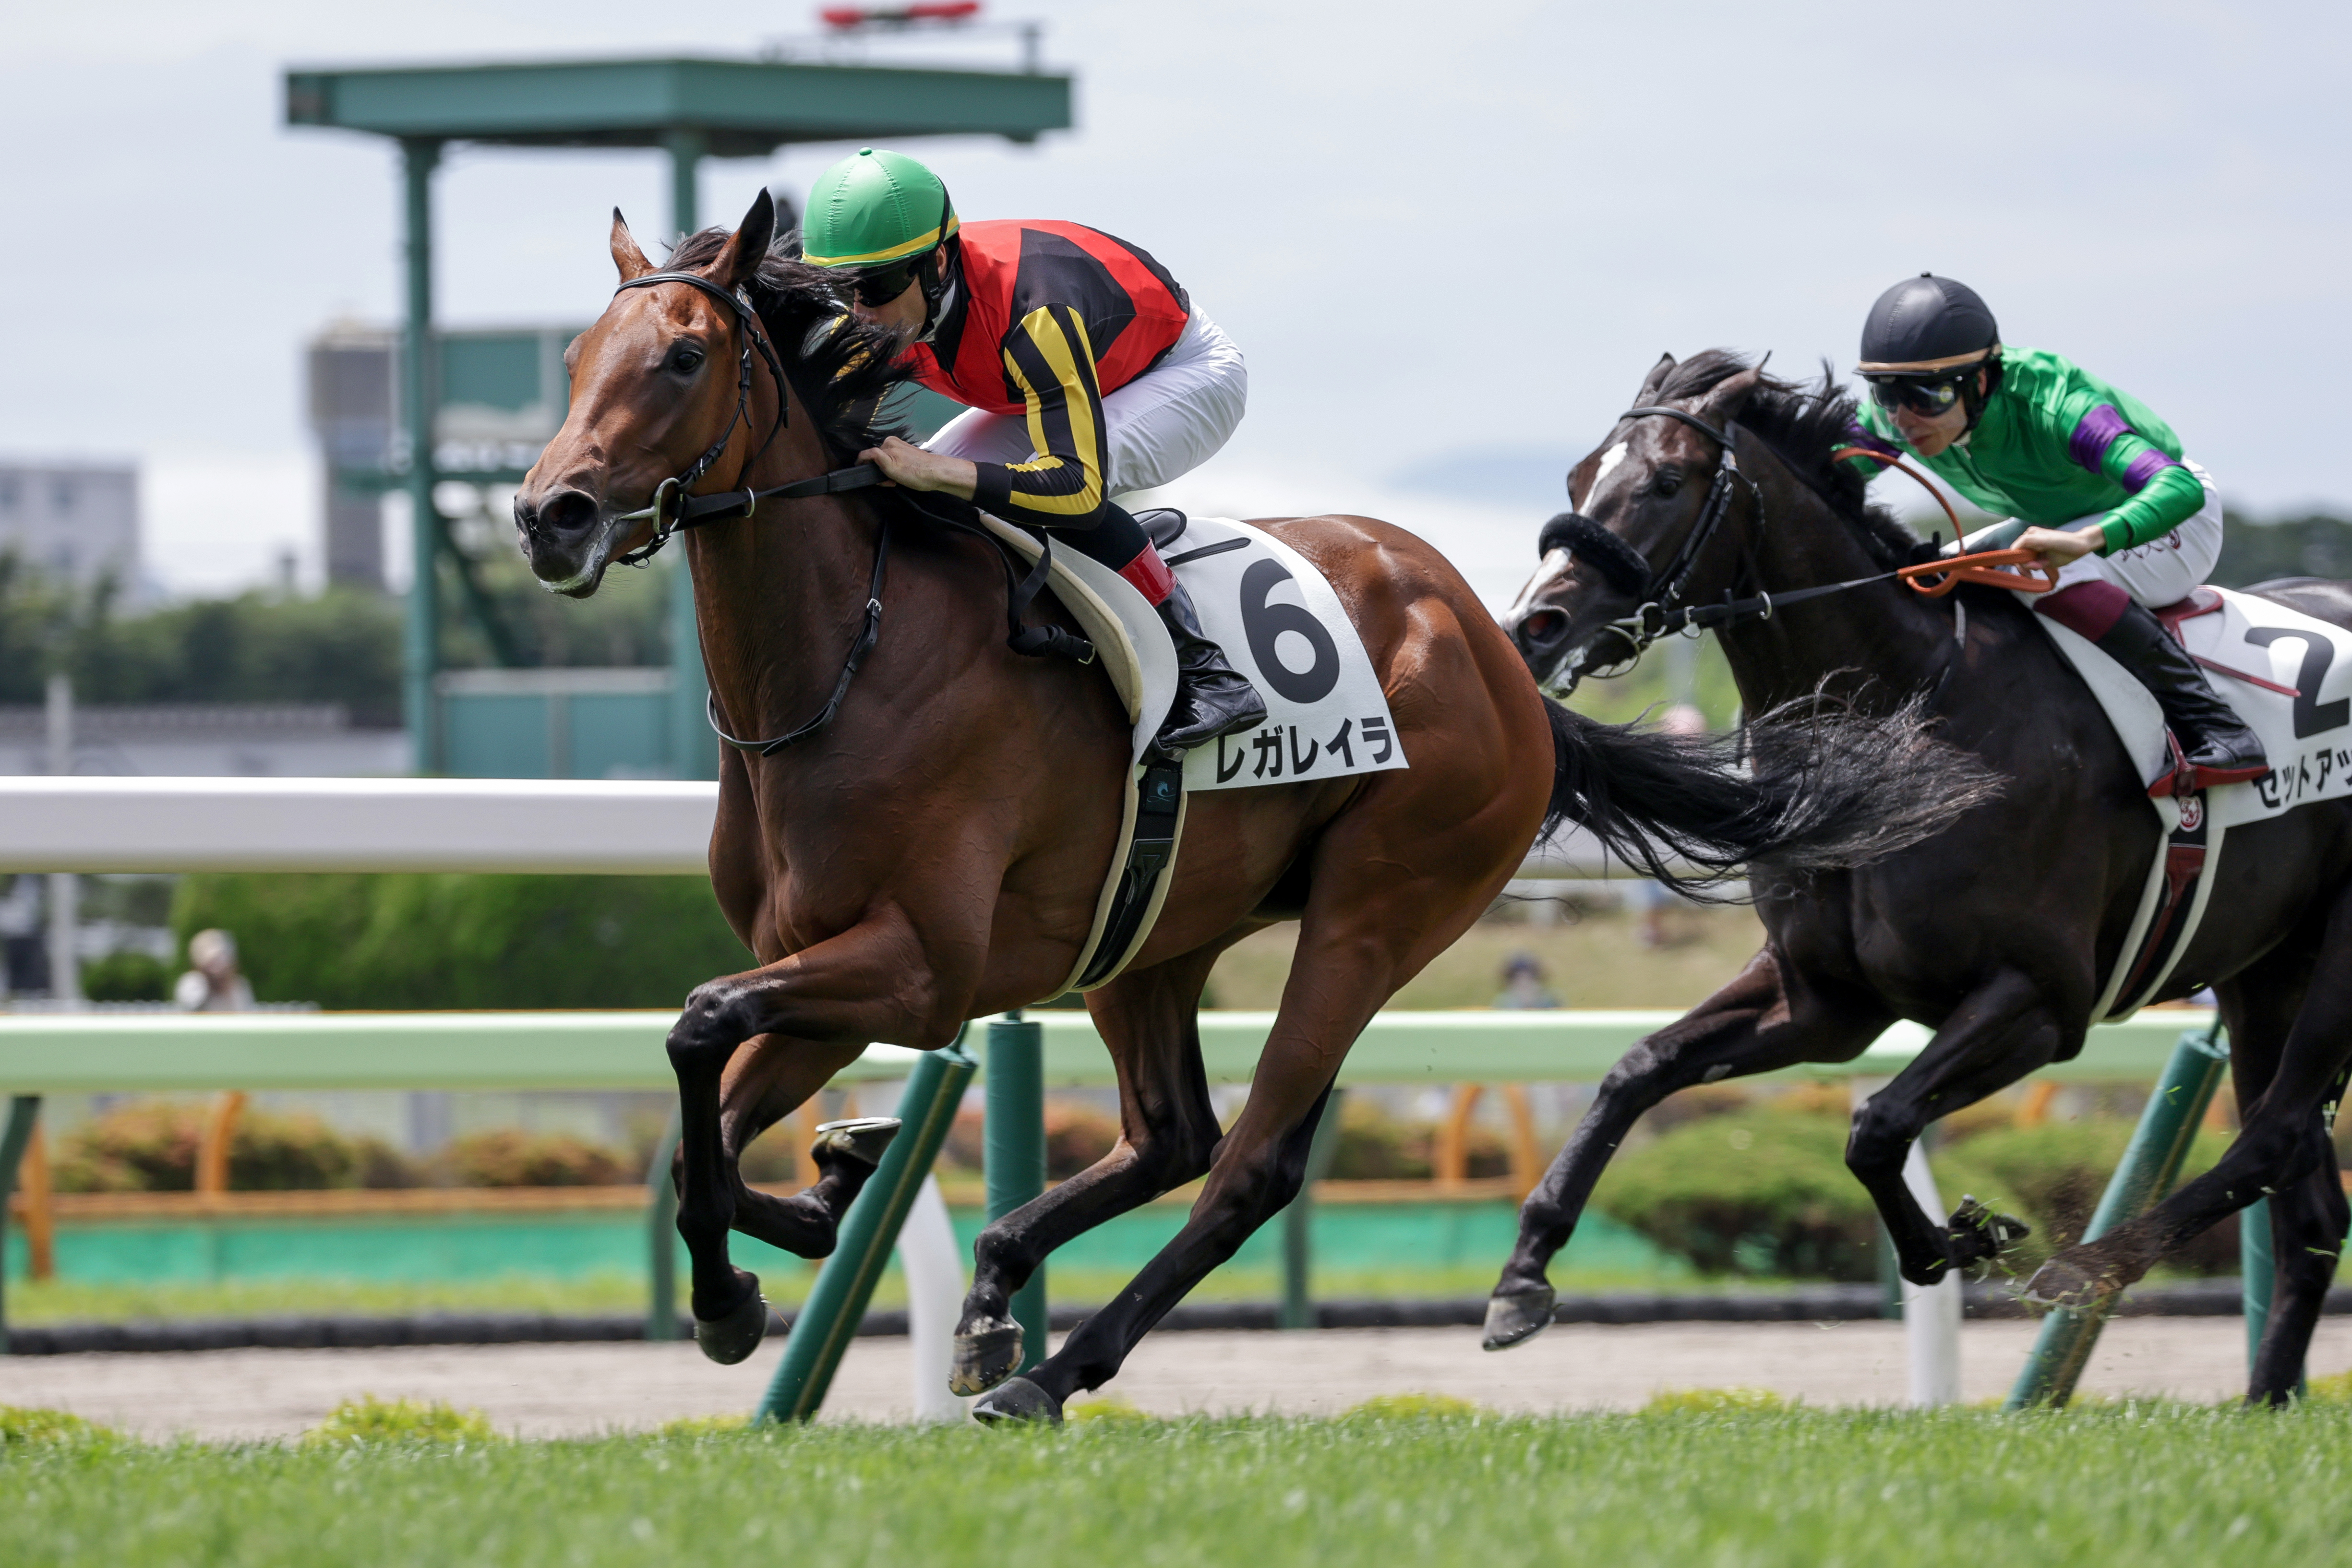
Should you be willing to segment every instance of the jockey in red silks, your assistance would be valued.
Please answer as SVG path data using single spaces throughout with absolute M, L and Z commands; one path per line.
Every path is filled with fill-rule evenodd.
M 917 160 L 867 148 L 829 168 L 814 185 L 802 239 L 806 262 L 851 273 L 857 317 L 904 330 L 916 380 L 968 408 L 920 448 L 894 437 L 862 455 L 900 486 L 951 494 L 1013 524 L 1043 528 L 1119 574 L 1156 607 L 1176 646 L 1179 689 L 1155 745 L 1171 755 L 1264 722 L 1265 701 L 1203 632 L 1189 598 L 1137 521 L 1110 497 L 1166 484 L 1210 458 L 1228 439 L 1246 406 L 1246 371 L 1240 352 L 1151 256 L 1108 235 L 1064 222 L 960 222 L 943 183 Z

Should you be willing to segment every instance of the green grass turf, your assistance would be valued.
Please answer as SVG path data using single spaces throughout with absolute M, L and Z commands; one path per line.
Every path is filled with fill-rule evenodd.
M 5 1301 L 8 1322 L 22 1325 L 292 1316 L 388 1316 L 451 1312 L 540 1312 L 565 1315 L 635 1312 L 646 1309 L 644 1277 L 616 1271 L 571 1280 L 520 1275 L 484 1281 L 385 1282 L 303 1279 L 140 1285 L 70 1281 L 8 1282 Z M 1317 1270 L 1314 1292 L 1323 1300 L 1478 1299 L 1494 1288 L 1495 1265 L 1368 1270 Z M 1761 1279 L 1707 1279 L 1690 1273 L 1560 1270 L 1553 1279 L 1562 1295 L 1706 1291 L 1769 1291 L 1788 1287 L 1789 1281 Z M 1272 1301 L 1280 1298 L 1279 1276 L 1274 1269 L 1225 1269 L 1213 1274 L 1186 1298 L 1194 1302 Z M 1088 1307 L 1111 1299 L 1130 1277 L 1118 1270 L 1051 1269 L 1048 1288 L 1055 1300 Z M 815 1271 L 803 1269 L 763 1273 L 761 1288 L 772 1302 L 789 1307 L 805 1299 Z M 904 1280 L 895 1267 L 878 1282 L 874 1305 L 890 1309 L 905 1305 Z
M 11 1563 L 499 1564 L 809 1562 L 842 1568 L 1249 1564 L 1696 1564 L 1733 1568 L 2031 1563 L 2314 1563 L 2352 1561 L 2352 1545 L 2331 1488 L 2352 1445 L 2352 1408 L 2322 1404 L 2280 1414 L 2129 1404 L 2058 1415 L 1740 1410 L 1556 1419 L 1099 1420 L 1053 1432 L 841 1427 L 564 1443 L 154 1448 L 70 1441 L 0 1448 L 0 1525 Z

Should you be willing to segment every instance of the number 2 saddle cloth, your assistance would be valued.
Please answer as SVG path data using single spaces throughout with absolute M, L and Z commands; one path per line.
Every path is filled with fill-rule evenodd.
M 2232 591 L 2208 587 L 2157 613 L 2262 741 L 2273 771 L 2263 779 L 2200 792 L 2163 791 L 2164 780 L 2177 777 L 2178 753 L 2153 695 L 2093 643 L 2047 617 L 2035 616 L 2098 699 L 2148 787 L 2165 831 L 2129 936 L 2092 1019 L 2126 1017 L 2166 985 L 2201 921 L 2227 829 L 2282 814 L 2302 804 L 2352 794 L 2352 633 L 2273 601 Z
M 1126 707 L 1131 727 L 1131 761 L 1122 827 L 1091 934 L 1063 990 L 1092 989 L 1115 977 L 1140 948 L 1164 900 L 1191 792 L 1296 783 L 1409 766 L 1371 660 L 1335 591 L 1310 561 L 1265 530 L 1231 519 L 1194 518 L 1166 509 L 1138 515 L 1165 560 L 1186 587 L 1204 629 L 1267 702 L 1268 718 L 1255 729 L 1192 750 L 1181 768 L 1148 758 L 1147 749 L 1174 699 L 1176 662 L 1169 633 L 1140 593 L 1111 570 L 1067 548 L 1055 549 L 1050 585 L 1096 645 L 1098 661 Z M 1035 537 L 982 513 L 990 529 L 1033 560 L 1039 551 Z

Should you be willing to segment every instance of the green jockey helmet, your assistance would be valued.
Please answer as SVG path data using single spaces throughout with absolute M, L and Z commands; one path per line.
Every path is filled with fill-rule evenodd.
M 866 148 L 824 171 L 813 185 L 803 225 L 803 257 L 814 266 L 863 270 L 887 267 L 927 256 L 955 233 L 960 225 L 943 182 L 922 162 L 900 153 Z

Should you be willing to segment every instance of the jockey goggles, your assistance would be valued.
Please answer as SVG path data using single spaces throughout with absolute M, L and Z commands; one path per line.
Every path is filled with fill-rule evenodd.
M 1925 379 L 1914 376 L 1864 376 L 1874 401 L 1889 411 L 1904 407 L 1929 418 L 1944 415 L 1961 402 L 1966 379 L 1976 372 L 1977 367 L 1969 366 L 1959 373 L 1941 379 Z
M 923 258 L 918 257 L 891 267 L 859 273 L 851 285 L 856 302 L 869 308 L 877 308 L 898 298 L 913 284 Z

